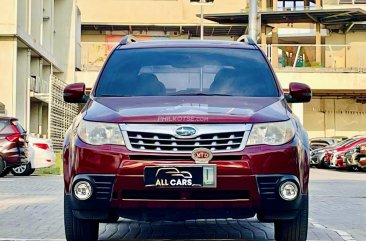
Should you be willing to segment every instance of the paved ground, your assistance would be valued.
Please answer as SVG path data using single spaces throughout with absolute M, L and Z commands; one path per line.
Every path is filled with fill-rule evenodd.
M 20 178 L 10 176 L 0 179 L 0 240 L 31 239 L 64 240 L 63 224 L 62 177 L 33 177 Z M 363 225 L 366 223 L 366 185 L 362 185 L 366 178 L 366 173 L 351 173 L 312 169 L 311 175 L 310 222 L 308 240 L 351 240 L 366 241 L 366 231 Z M 182 222 L 154 222 L 150 223 L 121 220 L 116 224 L 100 224 L 100 240 L 143 239 L 230 239 L 257 240 L 273 240 L 273 225 L 259 223 L 254 219 L 248 220 L 197 220 Z

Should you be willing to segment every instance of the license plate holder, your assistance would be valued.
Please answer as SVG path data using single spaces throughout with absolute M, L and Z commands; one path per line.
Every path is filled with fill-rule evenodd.
M 144 183 L 146 187 L 173 188 L 189 188 L 193 187 L 202 188 L 216 188 L 217 182 L 216 165 L 208 164 L 206 165 L 185 166 L 183 165 L 161 166 L 148 166 L 144 168 Z

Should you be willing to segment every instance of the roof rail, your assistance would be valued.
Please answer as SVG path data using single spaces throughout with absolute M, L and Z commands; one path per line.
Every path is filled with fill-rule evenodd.
M 125 35 L 127 36 L 123 37 L 119 44 L 122 45 L 126 45 L 133 42 L 137 42 L 137 40 L 134 36 L 130 35 Z
M 244 42 L 249 44 L 250 45 L 254 45 L 256 44 L 252 38 L 250 36 L 246 35 L 244 35 L 240 36 L 237 40 L 237 42 Z

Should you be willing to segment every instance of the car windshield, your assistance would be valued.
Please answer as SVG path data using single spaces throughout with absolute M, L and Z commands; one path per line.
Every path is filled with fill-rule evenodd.
M 116 50 L 112 55 L 104 68 L 96 88 L 95 97 L 163 96 L 183 96 L 187 95 L 208 96 L 238 96 L 261 97 L 274 97 L 279 96 L 278 88 L 268 64 L 259 50 L 241 49 L 219 48 L 142 48 L 138 49 Z

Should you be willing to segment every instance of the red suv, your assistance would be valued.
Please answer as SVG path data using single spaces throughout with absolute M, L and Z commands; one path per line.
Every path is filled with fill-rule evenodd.
M 98 240 L 98 222 L 110 222 L 122 217 L 139 220 L 180 220 L 196 218 L 247 218 L 256 215 L 261 222 L 274 222 L 276 240 L 305 241 L 307 235 L 308 215 L 309 143 L 306 132 L 287 104 L 311 100 L 311 89 L 304 84 L 292 83 L 289 88 L 289 94 L 284 94 L 267 59 L 259 47 L 250 40 L 246 43 L 217 41 L 166 41 L 130 42 L 126 37 L 113 51 L 105 64 L 89 97 L 85 97 L 85 85 L 81 83 L 71 84 L 64 91 L 64 100 L 73 103 L 87 103 L 75 119 L 67 134 L 63 152 L 65 192 L 64 207 L 65 227 L 67 240 Z
M 0 177 L 6 176 L 11 170 L 11 168 L 19 166 L 28 163 L 27 156 L 27 151 L 26 132 L 18 122 L 17 118 L 7 117 L 0 117 Z

